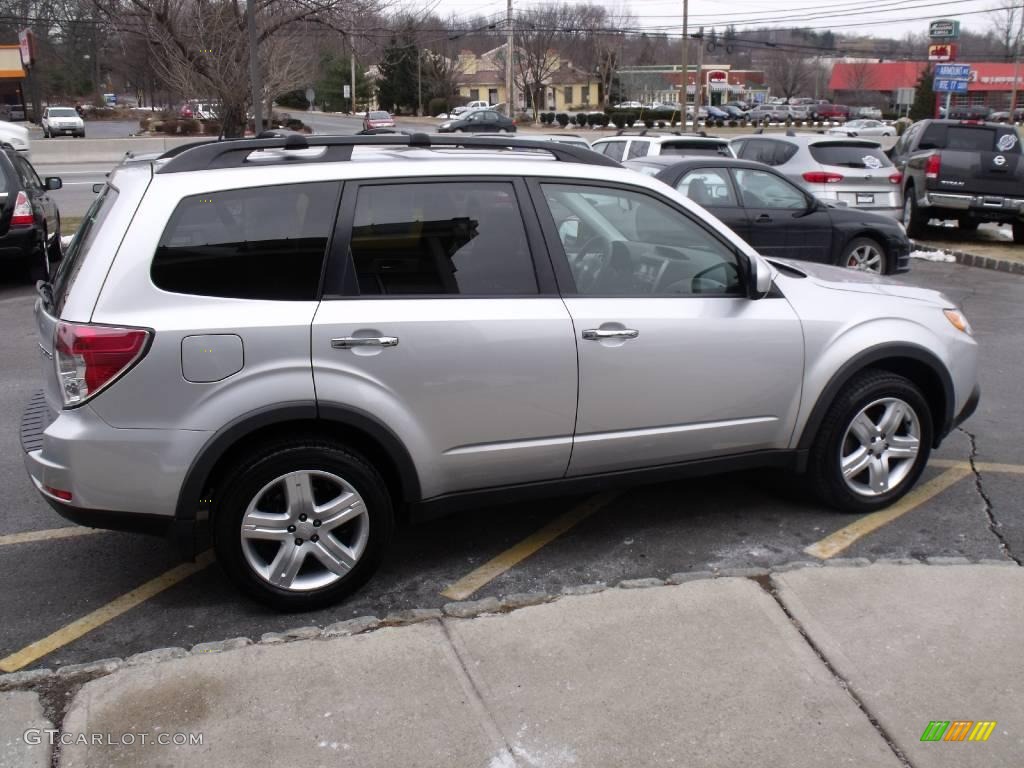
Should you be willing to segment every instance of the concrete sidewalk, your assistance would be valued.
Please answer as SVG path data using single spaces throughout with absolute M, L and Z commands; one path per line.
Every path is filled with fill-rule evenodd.
M 311 628 L 285 636 L 164 652 L 98 668 L 60 670 L 58 674 L 1 678 L 0 710 L 0 766 L 51 765 L 50 747 L 25 745 L 21 733 L 46 717 L 60 721 L 66 746 L 58 747 L 58 766 L 414 766 L 456 768 L 596 766 L 935 766 L 1020 766 L 1024 752 L 1024 569 L 1011 565 L 876 564 L 864 567 L 809 567 L 762 575 L 625 583 L 617 589 L 577 588 L 575 594 L 506 613 L 454 618 L 509 606 L 493 600 L 391 617 L 385 626 L 355 634 L 380 622 L 358 620 L 323 632 Z M 922 733 L 933 720 L 998 721 L 987 742 L 921 742 Z M 202 744 L 156 744 L 159 733 L 172 742 L 201 735 Z

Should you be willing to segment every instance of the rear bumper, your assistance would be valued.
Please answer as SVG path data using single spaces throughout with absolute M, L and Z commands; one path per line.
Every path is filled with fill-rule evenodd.
M 962 193 L 933 192 L 929 191 L 924 194 L 923 200 L 919 200 L 919 204 L 931 208 L 941 208 L 964 212 L 982 219 L 1001 220 L 1009 220 L 1024 218 L 1024 198 L 1014 198 L 997 195 L 979 195 Z
M 52 414 L 39 392 L 30 402 L 22 417 L 21 440 L 26 469 L 37 490 L 56 511 L 69 520 L 86 526 L 164 534 L 174 529 L 178 496 L 191 462 L 210 435 L 201 431 L 114 428 L 107 424 L 88 405 Z M 70 499 L 62 499 L 55 491 L 70 495 Z

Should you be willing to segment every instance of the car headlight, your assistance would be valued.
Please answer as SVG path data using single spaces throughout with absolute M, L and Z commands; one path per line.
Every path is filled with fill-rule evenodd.
M 956 329 L 970 336 L 973 336 L 973 331 L 969 322 L 963 313 L 959 309 L 953 308 L 949 308 L 942 310 L 945 316 Z

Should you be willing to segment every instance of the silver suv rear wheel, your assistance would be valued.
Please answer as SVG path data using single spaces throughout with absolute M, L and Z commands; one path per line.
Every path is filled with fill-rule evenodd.
M 365 503 L 354 487 L 336 474 L 317 470 L 301 470 L 280 475 L 259 490 L 249 504 L 243 517 L 240 534 L 243 553 L 248 564 L 258 575 L 273 585 L 287 590 L 302 591 L 328 586 L 347 575 L 363 555 L 370 534 Z
M 362 585 L 379 565 L 390 541 L 395 521 L 391 501 L 382 477 L 362 456 L 339 444 L 311 436 L 267 446 L 253 454 L 242 456 L 213 491 L 212 529 L 218 559 L 234 582 L 251 596 L 280 610 L 311 610 L 334 603 Z

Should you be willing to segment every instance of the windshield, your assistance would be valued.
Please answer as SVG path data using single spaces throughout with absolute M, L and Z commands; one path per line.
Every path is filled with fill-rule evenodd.
M 51 108 L 49 112 L 50 117 L 77 117 L 77 114 L 75 110 L 70 108 Z
M 847 168 L 866 169 L 875 169 L 893 166 L 892 162 L 884 153 L 881 147 L 854 143 L 826 143 L 810 145 L 810 152 L 815 161 L 823 165 L 839 166 Z

